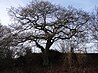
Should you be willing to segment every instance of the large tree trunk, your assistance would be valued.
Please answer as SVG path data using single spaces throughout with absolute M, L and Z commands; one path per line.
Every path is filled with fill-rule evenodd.
M 51 39 L 48 39 L 46 45 L 46 47 L 43 53 L 43 64 L 44 66 L 48 66 L 49 64 L 49 49 L 53 43 L 52 41 L 51 43 Z
M 45 49 L 43 53 L 43 66 L 48 66 L 49 64 L 49 54 L 48 50 Z
M 35 42 L 38 48 L 39 47 L 41 49 L 42 53 L 43 64 L 44 66 L 48 66 L 49 64 L 49 49 L 53 43 L 52 41 L 51 43 L 51 39 L 50 37 L 47 41 L 45 49 L 37 42 L 35 40 Z

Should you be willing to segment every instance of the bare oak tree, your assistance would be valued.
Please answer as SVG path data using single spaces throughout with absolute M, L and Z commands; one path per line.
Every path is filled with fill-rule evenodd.
M 10 16 L 12 16 L 12 18 L 13 18 L 15 22 L 12 26 L 13 27 L 17 30 L 14 31 L 17 31 L 17 34 L 19 41 L 23 42 L 28 41 L 32 42 L 39 48 L 40 48 L 43 54 L 43 65 L 47 66 L 48 64 L 49 66 L 48 54 L 49 56 L 49 51 L 50 47 L 54 44 L 53 43 L 61 39 L 62 40 L 66 39 L 70 39 L 72 37 L 76 35 L 76 33 L 80 32 L 79 30 L 81 27 L 82 26 L 86 24 L 89 19 L 89 15 L 85 12 L 84 11 L 75 9 L 71 7 L 67 8 L 62 7 L 58 5 L 51 4 L 50 2 L 46 1 L 32 1 L 30 4 L 25 7 L 14 8 L 12 7 L 9 11 Z

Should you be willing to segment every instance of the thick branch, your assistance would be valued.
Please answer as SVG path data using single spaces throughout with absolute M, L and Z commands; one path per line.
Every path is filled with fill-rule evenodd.
M 36 41 L 35 42 L 37 47 L 40 48 L 43 53 L 45 49 Z

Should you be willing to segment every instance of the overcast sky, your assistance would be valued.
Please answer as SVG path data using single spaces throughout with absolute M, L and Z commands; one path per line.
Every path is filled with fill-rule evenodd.
M 98 6 L 98 0 L 46 0 L 49 1 L 54 4 L 60 4 L 62 6 L 66 7 L 70 5 L 76 8 L 85 10 L 86 11 L 90 12 L 94 10 L 96 6 L 97 8 Z M 0 22 L 4 25 L 10 24 L 10 19 L 7 13 L 9 7 L 10 8 L 11 6 L 15 7 L 24 6 L 33 0 L 0 0 Z

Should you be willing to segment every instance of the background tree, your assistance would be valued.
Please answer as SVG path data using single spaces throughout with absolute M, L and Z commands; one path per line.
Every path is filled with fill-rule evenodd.
M 96 50 L 92 50 L 96 52 L 97 49 L 98 51 L 97 47 L 98 49 L 97 44 L 98 46 L 98 8 L 96 8 L 95 12 L 91 15 L 90 26 L 89 25 L 91 36 L 91 42 L 95 44 L 93 45 L 95 49 L 96 47 Z M 97 46 L 94 46 L 95 45 Z
M 14 27 L 15 31 L 17 31 L 16 35 L 19 37 L 17 38 L 19 43 L 22 42 L 27 42 L 25 41 L 33 42 L 33 44 L 34 44 L 39 48 L 40 48 L 43 54 L 43 65 L 49 65 L 48 54 L 49 56 L 49 50 L 54 43 L 55 42 L 59 40 L 62 40 L 69 39 L 75 35 L 77 34 L 75 33 L 79 33 L 79 28 L 80 30 L 81 26 L 85 25 L 89 19 L 89 15 L 85 12 L 84 11 L 75 9 L 71 7 L 67 8 L 62 7 L 57 5 L 54 5 L 47 1 L 32 1 L 30 4 L 25 7 L 14 8 L 12 7 L 9 11 L 10 16 L 12 16 L 12 17 L 15 21 L 14 25 L 11 26 Z
M 0 54 L 2 58 L 6 58 L 9 55 L 9 58 L 11 58 L 11 54 L 10 53 L 12 52 L 10 51 L 10 38 L 8 36 L 11 32 L 10 28 L 8 28 L 7 26 L 4 26 L 0 24 L 0 51 L 1 53 Z M 8 54 L 9 53 L 9 54 Z
M 85 24 L 85 25 L 81 27 L 81 30 L 80 28 L 78 33 L 75 33 L 77 34 L 69 39 L 59 41 L 60 43 L 58 45 L 62 52 L 65 53 L 65 59 L 64 57 L 65 61 L 64 60 L 65 65 L 73 66 L 71 65 L 77 65 L 82 64 L 80 65 L 81 67 L 83 63 L 84 64 L 86 62 L 86 58 L 87 48 L 86 44 L 88 44 L 88 35 L 87 37 L 88 33 L 87 30 L 88 30 L 87 26 L 88 24 L 89 23 Z M 76 54 L 79 53 L 84 53 L 84 55 L 83 55 L 80 57 L 81 56 Z

